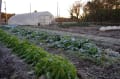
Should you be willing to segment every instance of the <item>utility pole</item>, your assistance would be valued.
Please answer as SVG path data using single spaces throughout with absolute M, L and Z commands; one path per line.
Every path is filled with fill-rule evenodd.
M 4 1 L 5 6 L 4 10 L 5 8 L 5 24 L 7 24 L 7 16 L 6 5 L 6 1 Z
M 60 17 L 60 9 L 58 1 L 57 2 L 57 18 Z
M 59 18 L 60 16 L 60 6 L 59 8 Z
M 31 12 L 31 2 L 30 4 L 30 14 Z
M 59 9 L 58 0 L 57 2 L 57 19 L 59 15 Z
M 2 21 L 1 16 L 1 10 L 2 4 L 2 0 L 0 0 L 0 25 Z

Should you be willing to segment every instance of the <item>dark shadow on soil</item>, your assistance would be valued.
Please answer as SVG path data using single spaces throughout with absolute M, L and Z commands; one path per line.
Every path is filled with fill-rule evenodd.
M 35 77 L 34 73 L 31 69 L 31 67 L 29 66 L 21 60 L 16 56 L 12 54 L 11 55 L 11 50 L 5 47 L 1 44 L 0 45 L 0 79 L 35 79 Z

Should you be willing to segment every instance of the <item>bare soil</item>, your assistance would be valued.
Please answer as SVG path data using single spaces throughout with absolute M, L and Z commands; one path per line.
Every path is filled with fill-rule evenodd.
M 35 76 L 33 70 L 32 72 L 32 68 L 25 63 L 23 62 L 25 61 L 23 61 L 16 56 L 11 53 L 11 50 L 5 47 L 1 44 L 0 45 L 0 79 L 35 79 Z
M 54 25 L 52 26 L 44 26 L 39 28 L 45 28 L 55 30 L 66 31 L 67 32 L 78 33 L 82 34 L 93 35 L 107 37 L 116 38 L 120 39 L 120 30 L 116 30 L 104 31 L 99 31 L 100 26 L 87 26 L 89 27 L 83 26 L 84 27 L 77 26 L 79 27 L 75 26 L 70 27 L 66 28 L 62 28 Z

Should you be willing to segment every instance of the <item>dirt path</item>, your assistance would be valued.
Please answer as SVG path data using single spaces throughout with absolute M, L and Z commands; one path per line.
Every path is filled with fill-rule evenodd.
M 32 70 L 31 71 L 31 67 L 29 66 L 21 60 L 16 56 L 12 54 L 11 55 L 11 50 L 5 47 L 1 44 L 0 45 L 0 79 L 35 79 L 35 76 Z
M 120 39 L 120 30 L 116 30 L 106 31 L 99 31 L 99 28 L 102 26 L 87 26 L 89 27 L 82 26 L 84 27 L 77 26 L 73 26 L 66 28 L 61 28 L 55 25 L 53 26 L 46 26 L 40 27 L 38 28 L 48 29 L 62 31 L 69 32 L 83 34 L 92 35 L 106 37 L 116 38 Z

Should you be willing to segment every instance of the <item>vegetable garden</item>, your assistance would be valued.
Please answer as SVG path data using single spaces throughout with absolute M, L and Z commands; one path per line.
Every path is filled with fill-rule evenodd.
M 0 30 L 0 41 L 2 41 L 7 47 L 12 49 L 13 53 L 14 53 L 21 58 L 26 62 L 31 65 L 32 65 L 34 69 L 37 76 L 45 75 L 47 79 L 78 79 L 77 75 L 77 71 L 73 64 L 68 60 L 69 58 L 60 56 L 53 54 L 47 53 L 50 51 L 45 51 L 46 48 L 55 49 L 62 49 L 62 52 L 67 52 L 67 54 L 75 56 L 79 58 L 79 59 L 86 60 L 86 59 L 91 61 L 95 63 L 97 65 L 103 66 L 108 65 L 119 62 L 120 59 L 119 58 L 120 56 L 113 56 L 107 55 L 103 49 L 101 49 L 90 40 L 82 38 L 78 38 L 70 36 L 55 34 L 57 33 L 51 33 L 46 31 L 34 30 L 28 28 L 20 27 L 11 28 L 9 27 L 1 27 L 2 30 Z

